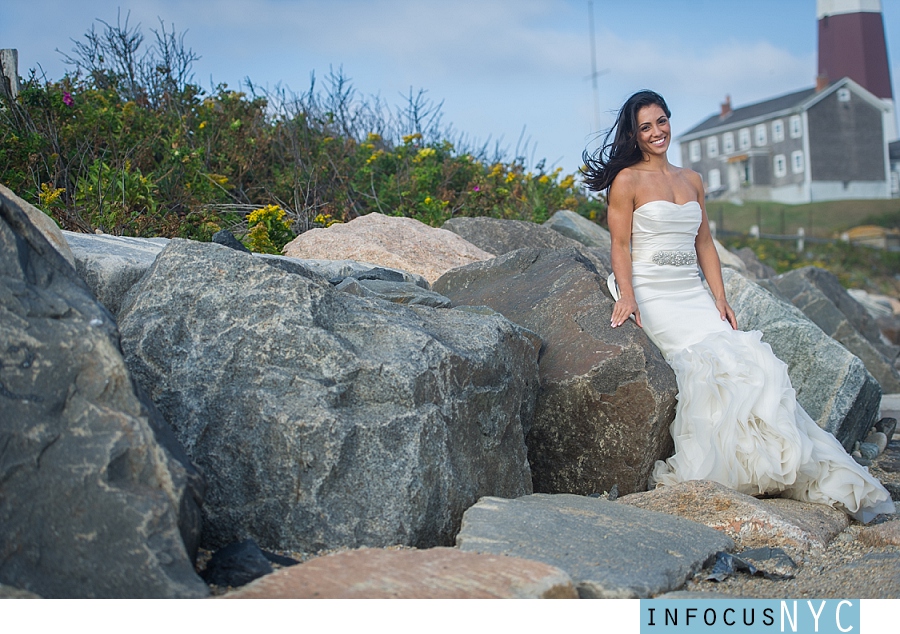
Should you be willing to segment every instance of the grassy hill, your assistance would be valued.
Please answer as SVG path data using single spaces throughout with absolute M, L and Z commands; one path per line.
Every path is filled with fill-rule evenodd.
M 900 198 L 885 200 L 850 200 L 819 202 L 799 205 L 792 205 L 770 202 L 748 202 L 742 205 L 725 202 L 711 201 L 706 204 L 709 219 L 716 222 L 719 230 L 748 232 L 752 225 L 759 224 L 762 233 L 777 234 L 796 234 L 798 227 L 804 227 L 807 235 L 822 238 L 836 237 L 840 232 L 861 224 L 877 224 L 888 227 L 900 227 Z

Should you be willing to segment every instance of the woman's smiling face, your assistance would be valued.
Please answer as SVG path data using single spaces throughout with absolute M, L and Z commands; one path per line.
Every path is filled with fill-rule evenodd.
M 637 136 L 638 146 L 645 156 L 650 155 L 661 155 L 666 153 L 670 142 L 671 133 L 669 120 L 664 111 L 659 105 L 651 104 L 640 109 L 637 114 Z

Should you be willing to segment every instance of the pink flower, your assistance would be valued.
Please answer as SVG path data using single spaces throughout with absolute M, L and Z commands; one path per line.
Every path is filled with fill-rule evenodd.
M 64 92 L 63 97 L 63 102 L 66 106 L 70 107 L 74 104 L 74 100 L 69 92 Z
M 480 191 L 480 187 L 476 185 L 476 186 L 473 187 L 473 191 L 475 192 L 479 192 Z

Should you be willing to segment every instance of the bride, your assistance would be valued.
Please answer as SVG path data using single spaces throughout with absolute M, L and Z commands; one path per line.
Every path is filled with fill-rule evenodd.
M 771 494 L 835 506 L 866 523 L 878 514 L 896 512 L 886 489 L 850 457 L 832 435 L 820 428 L 797 402 L 784 363 L 777 359 L 759 331 L 740 332 L 734 312 L 726 299 L 721 267 L 706 217 L 703 182 L 696 172 L 671 165 L 666 157 L 671 138 L 670 111 L 662 97 L 653 91 L 639 91 L 626 101 L 602 146 L 592 157 L 585 152 L 585 183 L 594 191 L 608 190 L 608 221 L 611 237 L 612 289 L 616 297 L 610 327 L 619 327 L 631 316 L 658 347 L 675 372 L 679 392 L 675 418 L 670 428 L 676 453 L 666 461 L 657 461 L 650 481 L 657 486 L 698 479 L 713 480 L 749 495 Z M 709 286 L 709 291 L 702 285 L 698 264 Z

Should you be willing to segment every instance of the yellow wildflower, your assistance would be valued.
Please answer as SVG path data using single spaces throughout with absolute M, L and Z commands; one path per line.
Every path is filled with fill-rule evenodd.
M 430 197 L 426 197 L 423 203 L 427 205 L 432 203 L 432 198 Z
M 422 135 L 419 133 L 413 133 L 415 134 L 407 135 L 403 136 L 402 139 L 403 143 L 407 145 L 413 143 L 414 141 L 422 139 Z
M 550 182 L 550 177 L 545 174 L 540 177 L 539 176 L 538 182 L 542 184 L 546 184 Z
M 517 176 L 515 172 L 511 172 L 507 175 L 506 179 L 506 183 L 511 183 L 516 180 Z
M 375 133 L 369 133 L 367 136 L 367 141 L 370 143 L 374 143 L 380 141 L 381 141 L 382 137 L 379 134 Z
M 58 199 L 65 190 L 64 188 L 53 188 L 47 183 L 42 183 L 39 195 L 40 204 L 46 207 L 58 200 Z
M 420 162 L 425 159 L 436 154 L 436 151 L 432 148 L 422 148 L 417 154 L 415 158 L 414 157 L 414 162 Z
M 201 121 L 199 125 L 199 129 L 201 130 L 205 128 L 207 124 L 207 122 L 205 121 Z
M 290 228 L 290 221 L 284 221 L 285 211 L 278 206 L 269 204 L 262 208 L 252 211 L 247 217 L 247 221 L 248 225 L 265 224 L 269 221 L 280 221 L 286 228 Z

